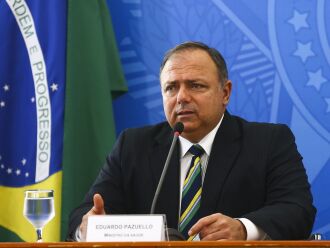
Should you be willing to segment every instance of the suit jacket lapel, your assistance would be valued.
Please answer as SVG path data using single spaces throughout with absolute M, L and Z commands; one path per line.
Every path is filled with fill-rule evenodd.
M 162 214 L 166 214 L 167 222 L 168 226 L 173 228 L 177 228 L 178 219 L 178 215 L 179 209 L 178 210 L 179 196 L 179 185 L 180 171 L 179 142 L 177 142 L 176 146 L 173 152 L 172 158 L 169 165 L 158 200 L 155 207 L 155 213 Z M 154 190 L 155 192 L 163 169 L 169 151 L 173 136 L 170 128 L 167 124 L 155 139 L 155 143 L 151 152 L 150 157 L 150 165 L 153 176 L 153 184 Z
M 203 186 L 200 212 L 202 216 L 206 216 L 212 214 L 216 212 L 216 207 L 221 195 L 221 191 L 228 175 L 239 153 L 241 144 L 240 141 L 241 131 L 237 123 L 232 118 L 228 112 L 225 112 L 224 118 L 218 131 L 215 137 L 210 156 L 204 181 Z

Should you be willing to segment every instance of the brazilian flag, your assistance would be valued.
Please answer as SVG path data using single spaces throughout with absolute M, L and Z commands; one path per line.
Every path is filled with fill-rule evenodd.
M 55 217 L 44 228 L 43 237 L 45 241 L 59 241 L 64 239 L 69 212 L 79 203 L 102 165 L 106 155 L 110 150 L 115 138 L 115 131 L 112 108 L 112 101 L 115 96 L 126 90 L 111 23 L 111 18 L 105 1 L 71 0 L 24 1 L 2 0 L 0 4 L 0 241 L 36 241 L 35 228 L 23 217 L 24 191 L 30 189 L 53 189 L 55 197 Z

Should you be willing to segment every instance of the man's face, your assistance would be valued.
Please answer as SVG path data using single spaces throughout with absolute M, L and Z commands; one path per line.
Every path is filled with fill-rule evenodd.
M 207 52 L 199 49 L 182 51 L 176 54 L 172 55 L 165 65 L 161 73 L 160 77 L 165 115 L 172 128 L 176 122 L 182 122 L 185 128 L 182 136 L 193 142 L 198 142 L 216 126 L 225 110 L 227 104 L 228 104 L 231 91 L 231 83 L 229 80 L 225 82 L 223 87 L 220 83 L 216 66 L 210 57 Z

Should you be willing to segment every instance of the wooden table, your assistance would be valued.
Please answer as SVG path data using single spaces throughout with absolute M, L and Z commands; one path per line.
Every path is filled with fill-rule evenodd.
M 6 242 L 0 243 L 0 248 L 6 247 L 7 248 L 40 248 L 80 248 L 78 247 L 87 248 L 104 248 L 119 247 L 124 248 L 135 247 L 158 248 L 166 247 L 175 248 L 193 247 L 212 248 L 224 247 L 227 248 L 231 247 L 235 248 L 240 247 L 251 248 L 260 248 L 283 247 L 297 247 L 301 248 L 308 247 L 314 248 L 319 247 L 330 247 L 330 241 L 241 241 L 207 242 L 201 242 L 203 241 L 195 242 L 172 241 L 170 242 L 82 242 L 80 243 L 76 242 L 72 242 L 36 243 L 32 243 L 16 242 L 18 243 Z

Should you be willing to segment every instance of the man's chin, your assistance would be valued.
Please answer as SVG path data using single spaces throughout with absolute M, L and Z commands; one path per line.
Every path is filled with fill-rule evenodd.
M 189 123 L 182 122 L 184 125 L 184 129 L 183 133 L 184 133 L 188 134 L 193 132 L 196 131 L 196 126 L 191 124 L 192 123 L 187 122 Z
M 188 133 L 195 132 L 198 127 L 198 123 L 195 123 L 197 122 L 187 118 L 176 118 L 176 122 L 173 125 L 178 122 L 182 122 L 184 126 L 184 131 L 182 132 Z

